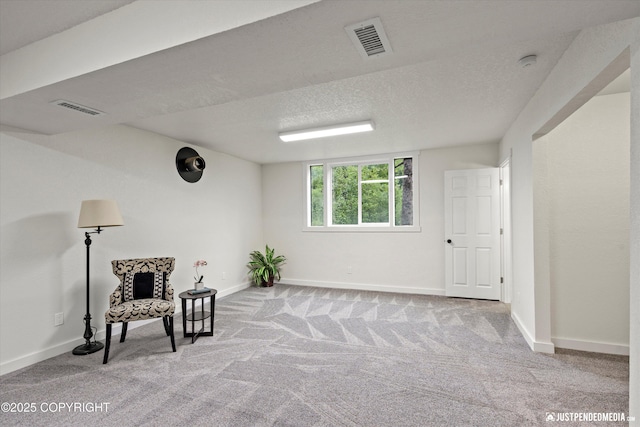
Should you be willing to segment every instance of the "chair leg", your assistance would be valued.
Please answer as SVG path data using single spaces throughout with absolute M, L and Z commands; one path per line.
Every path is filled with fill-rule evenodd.
M 121 333 L 120 341 L 121 343 L 125 341 L 127 331 L 128 323 L 129 322 L 123 322 Z
M 167 318 L 169 326 L 171 342 L 173 352 L 176 352 L 175 340 L 174 335 L 174 327 L 173 316 L 167 316 Z
M 107 364 L 108 360 L 110 346 L 112 323 L 111 325 L 110 323 L 106 325 L 106 333 L 105 344 L 104 353 L 103 364 Z
M 169 336 L 170 336 L 169 324 L 168 319 L 167 317 L 163 317 L 163 323 L 165 331 L 168 337 Z

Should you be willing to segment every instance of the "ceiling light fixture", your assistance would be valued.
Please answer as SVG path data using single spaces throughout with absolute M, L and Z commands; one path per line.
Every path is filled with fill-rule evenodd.
M 330 126 L 318 128 L 287 132 L 283 132 L 278 135 L 283 142 L 291 142 L 325 137 L 349 134 L 355 133 L 366 132 L 374 130 L 373 121 L 364 121 L 353 123 Z

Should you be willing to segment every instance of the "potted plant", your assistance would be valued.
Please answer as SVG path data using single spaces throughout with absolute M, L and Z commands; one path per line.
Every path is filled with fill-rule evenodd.
M 194 285 L 194 289 L 196 290 L 200 290 L 204 288 L 203 275 L 199 275 L 198 271 L 198 267 L 202 267 L 207 265 L 207 262 L 204 260 L 197 260 L 194 264 L 194 265 L 196 272 L 196 276 L 193 277 L 196 281 Z
M 266 249 L 264 254 L 259 251 L 254 251 L 250 253 L 250 261 L 248 264 L 249 272 L 255 285 L 268 287 L 273 286 L 274 279 L 280 280 L 280 266 L 287 260 L 283 255 L 274 256 L 274 249 L 269 248 L 266 244 Z

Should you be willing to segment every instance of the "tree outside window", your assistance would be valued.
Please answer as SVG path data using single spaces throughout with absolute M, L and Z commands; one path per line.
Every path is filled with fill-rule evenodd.
M 308 192 L 307 221 L 310 227 L 326 228 L 333 227 L 337 229 L 347 227 L 377 227 L 401 228 L 414 225 L 414 156 L 393 157 L 378 161 L 366 160 L 349 162 L 337 161 L 330 161 L 320 164 L 310 164 L 307 169 L 308 177 Z
M 311 226 L 324 226 L 324 165 L 311 165 L 310 170 L 311 192 L 310 196 L 311 214 Z

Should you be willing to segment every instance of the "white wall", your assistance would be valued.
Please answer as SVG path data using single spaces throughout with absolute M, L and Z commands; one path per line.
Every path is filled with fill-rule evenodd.
M 547 263 L 537 257 L 536 264 L 548 264 L 551 300 L 551 333 L 553 342 L 557 347 L 622 354 L 628 354 L 629 334 L 629 198 L 630 93 L 621 93 L 593 98 L 547 135 L 534 142 L 534 175 L 546 174 L 534 194 L 544 191 L 546 200 L 540 204 L 536 198 L 535 220 L 536 241 L 547 240 L 546 256 L 550 259 Z M 547 237 L 540 237 L 538 231 L 548 233 Z
M 91 303 L 92 325 L 99 329 L 98 338 L 104 337 L 104 313 L 108 307 L 108 296 L 118 284 L 109 264 L 112 259 L 140 257 L 171 256 L 176 257 L 176 268 L 170 279 L 177 293 L 193 287 L 193 261 L 204 258 L 210 265 L 200 269 L 208 286 L 217 288 L 222 296 L 247 285 L 246 266 L 249 252 L 262 245 L 261 192 L 261 169 L 259 165 L 222 154 L 198 148 L 207 165 L 201 180 L 193 184 L 182 181 L 175 168 L 175 154 L 185 144 L 162 136 L 124 126 L 114 126 L 98 130 L 48 136 L 25 133 L 6 132 L 1 133 L 0 202 L 1 233 L 0 272 L 0 369 L 4 373 L 64 352 L 83 342 L 85 303 L 85 257 L 84 230 L 76 228 L 81 200 L 95 198 L 112 198 L 117 200 L 126 226 L 105 229 L 100 235 L 92 235 L 91 258 Z M 54 313 L 64 312 L 64 325 L 54 327 Z
M 365 232 L 359 233 L 303 231 L 303 203 L 304 197 L 303 178 L 303 167 L 301 162 L 263 165 L 263 213 L 265 241 L 279 253 L 287 256 L 288 260 L 282 271 L 283 282 L 307 285 L 429 294 L 444 294 L 445 285 L 444 270 L 444 170 L 494 167 L 498 165 L 497 144 L 478 145 L 421 151 L 419 159 L 420 189 L 420 232 L 408 233 Z
M 640 18 L 633 19 L 582 30 L 507 132 L 500 145 L 501 159 L 512 153 L 513 277 L 514 297 L 512 303 L 512 316 L 531 347 L 539 351 L 554 351 L 551 336 L 550 288 L 543 283 L 537 285 L 534 270 L 534 245 L 532 147 L 532 140 L 536 134 L 553 124 L 559 123 L 631 64 L 631 102 L 632 106 L 631 135 L 631 229 L 630 268 L 631 272 L 630 289 L 630 414 L 640 419 L 640 247 L 640 183 L 639 177 L 640 112 L 640 57 Z
M 630 189 L 630 347 L 630 389 L 629 398 L 630 404 L 629 413 L 635 416 L 636 422 L 629 425 L 640 425 L 640 19 L 636 19 L 635 32 L 635 38 L 631 45 L 630 51 L 631 75 L 631 119 L 630 180 L 631 184 Z

